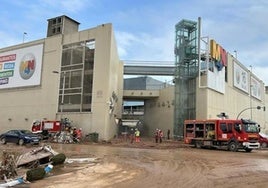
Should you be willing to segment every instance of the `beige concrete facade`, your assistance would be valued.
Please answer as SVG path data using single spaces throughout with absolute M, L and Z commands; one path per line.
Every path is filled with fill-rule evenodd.
M 159 97 L 157 98 L 145 100 L 144 124 L 145 128 L 145 134 L 151 137 L 155 136 L 154 135 L 155 129 L 161 129 L 164 133 L 165 137 L 169 128 L 171 132 L 171 138 L 172 136 L 174 124 L 174 86 L 169 85 L 159 91 Z
M 119 60 L 115 38 L 111 24 L 103 24 L 94 28 L 65 35 L 60 34 L 43 39 L 6 48 L 0 50 L 0 54 L 4 54 L 15 50 L 39 44 L 43 46 L 42 58 L 41 78 L 40 84 L 27 87 L 17 87 L 4 89 L 0 89 L 0 101 L 1 107 L 0 112 L 1 116 L 0 120 L 1 132 L 10 129 L 15 129 L 19 128 L 30 129 L 32 121 L 36 119 L 58 120 L 62 117 L 69 118 L 75 126 L 81 127 L 85 133 L 95 132 L 99 133 L 99 138 L 107 140 L 113 137 L 116 134 L 117 126 L 114 119 L 121 117 L 123 88 L 123 63 Z M 90 40 L 95 40 L 94 68 L 92 92 L 91 112 L 58 112 L 60 79 L 60 74 L 53 74 L 52 72 L 61 70 L 62 47 L 65 45 Z M 110 103 L 112 99 L 112 104 Z
M 200 87 L 197 79 L 197 89 L 196 87 L 197 94 L 197 98 L 196 115 L 197 119 L 209 119 L 218 118 L 217 115 L 223 112 L 231 119 L 241 118 L 250 119 L 254 120 L 260 124 L 263 132 L 267 132 L 267 110 L 263 110 L 264 106 L 267 106 L 267 95 L 265 92 L 265 87 L 263 82 L 257 78 L 257 76 L 252 74 L 248 69 L 236 60 L 233 56 L 228 53 L 227 79 L 224 86 L 226 91 L 223 93 L 214 90 L 210 88 L 204 87 Z M 257 81 L 259 85 L 260 98 L 257 98 L 251 95 L 250 94 L 250 87 L 248 92 L 243 91 L 235 86 L 235 77 L 234 73 L 235 68 L 234 65 L 235 63 L 248 73 L 249 77 Z M 257 107 L 258 106 L 262 107 L 259 111 L 256 107 Z M 206 80 L 207 78 L 200 78 Z M 206 77 L 206 75 L 202 76 Z

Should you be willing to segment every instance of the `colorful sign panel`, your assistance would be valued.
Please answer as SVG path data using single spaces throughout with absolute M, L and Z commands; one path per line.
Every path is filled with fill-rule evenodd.
M 5 52 L 0 54 L 0 89 L 14 88 L 17 87 L 33 86 L 40 85 L 41 79 L 42 58 L 43 56 L 43 44 L 38 44 L 40 45 L 36 45 L 28 47 L 10 51 Z
M 210 40 L 210 53 L 211 61 L 207 62 L 208 69 L 207 76 L 208 77 L 207 82 L 207 86 L 212 89 L 221 93 L 225 93 L 225 71 L 224 67 L 227 67 L 227 54 L 225 50 L 218 44 L 213 40 Z
M 248 70 L 243 69 L 242 67 L 238 65 L 235 61 L 233 61 L 234 71 L 234 77 L 233 82 L 234 80 L 234 86 L 241 90 L 242 90 L 247 93 L 249 93 L 249 75 Z
M 218 71 L 222 70 L 223 67 L 227 67 L 227 52 L 218 44 L 213 40 L 210 40 L 210 53 L 212 60 L 216 61 L 215 62 L 215 65 L 218 70 Z

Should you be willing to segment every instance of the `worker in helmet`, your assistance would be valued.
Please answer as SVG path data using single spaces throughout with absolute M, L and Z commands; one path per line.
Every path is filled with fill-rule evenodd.
M 140 142 L 140 132 L 137 127 L 135 130 L 135 142 Z
M 164 134 L 162 130 L 159 130 L 159 143 L 162 143 L 163 138 Z
M 82 128 L 79 128 L 77 131 L 77 138 L 81 140 L 82 136 Z

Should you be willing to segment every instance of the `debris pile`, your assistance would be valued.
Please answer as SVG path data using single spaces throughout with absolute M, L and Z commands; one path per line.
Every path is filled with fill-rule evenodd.
M 66 158 L 65 154 L 56 152 L 52 149 L 50 145 L 45 145 L 43 146 L 34 148 L 25 152 L 20 155 L 14 153 L 8 152 L 3 151 L 2 161 L 0 164 L 0 177 L 2 181 L 0 184 L 0 188 L 5 187 L 10 187 L 15 186 L 19 184 L 28 183 L 38 180 L 42 179 L 52 174 L 50 173 L 55 166 L 66 163 L 73 168 L 77 168 L 77 163 L 90 163 L 92 166 L 99 162 L 99 158 Z
M 41 179 L 45 177 L 52 169 L 54 165 L 62 164 L 65 162 L 66 156 L 53 150 L 50 145 L 44 145 L 46 146 L 39 147 L 35 149 L 25 153 L 17 157 L 16 158 L 14 154 L 3 151 L 2 161 L 0 165 L 0 177 L 5 183 L 0 183 L 0 187 L 8 187 L 23 183 L 29 183 L 29 181 L 33 181 Z M 26 167 L 28 169 L 26 173 L 20 176 L 18 176 L 17 170 L 22 167 Z
M 3 151 L 3 155 L 2 159 L 3 159 L 0 166 L 0 178 L 3 180 L 12 178 L 17 176 L 16 168 L 15 155 L 11 153 L 9 153 L 5 151 Z

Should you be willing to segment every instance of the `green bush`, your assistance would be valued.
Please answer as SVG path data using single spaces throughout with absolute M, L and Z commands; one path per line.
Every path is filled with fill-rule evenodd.
M 29 181 L 33 181 L 41 179 L 45 177 L 46 173 L 44 169 L 45 168 L 37 167 L 39 168 L 32 169 L 27 171 L 26 174 L 26 179 Z
M 52 164 L 52 165 L 56 165 L 63 164 L 64 163 L 66 158 L 65 154 L 61 153 L 59 154 L 58 154 L 54 156 L 51 158 Z

